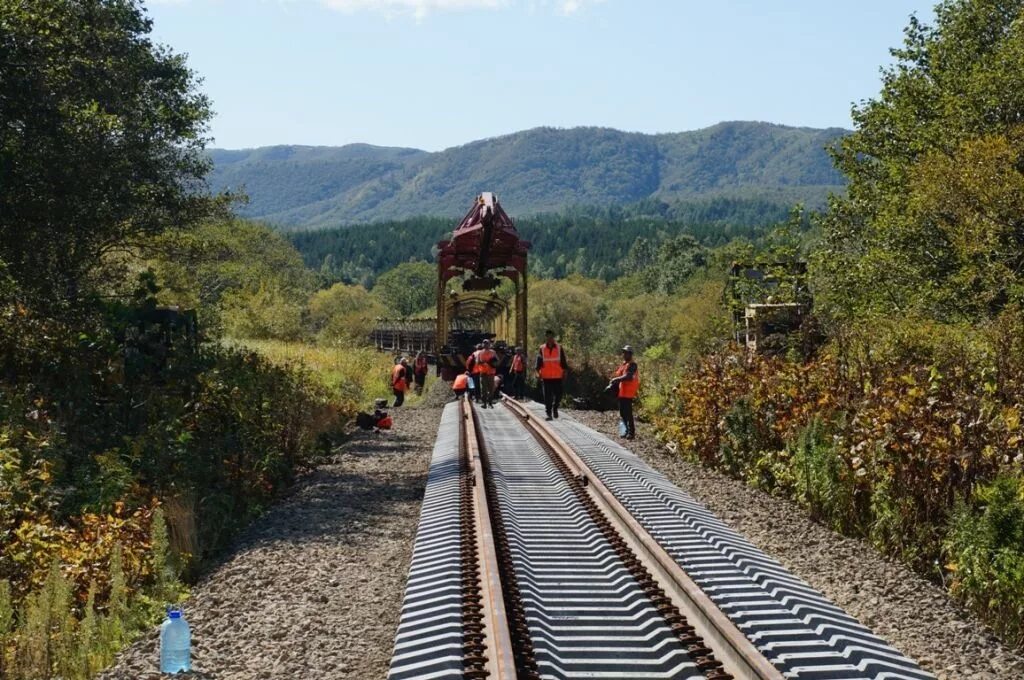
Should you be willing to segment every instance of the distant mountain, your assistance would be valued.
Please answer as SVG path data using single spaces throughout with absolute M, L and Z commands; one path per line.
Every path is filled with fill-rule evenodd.
M 243 189 L 251 199 L 240 213 L 288 228 L 326 227 L 421 215 L 459 217 L 479 191 L 494 190 L 512 215 L 525 215 L 553 211 L 572 205 L 602 206 L 632 204 L 650 198 L 670 203 L 721 197 L 764 199 L 780 203 L 802 202 L 820 206 L 829 192 L 843 189 L 844 178 L 834 169 L 825 148 L 847 133 L 844 129 L 797 128 L 758 122 L 728 122 L 698 131 L 652 135 L 601 128 L 539 128 L 475 142 L 433 153 L 414 149 L 381 147 L 360 144 L 337 147 L 278 146 L 236 151 L 211 149 L 214 166 L 211 182 L 215 189 Z

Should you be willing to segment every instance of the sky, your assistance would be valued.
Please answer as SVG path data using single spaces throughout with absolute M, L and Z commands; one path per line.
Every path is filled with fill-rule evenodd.
M 650 133 L 693 130 L 727 120 L 754 120 L 808 127 L 851 127 L 850 106 L 880 92 L 879 68 L 890 62 L 889 48 L 899 45 L 910 14 L 931 19 L 933 0 L 146 0 L 157 41 L 187 56 L 216 112 L 210 130 L 216 148 L 246 148 L 279 144 L 342 145 L 355 142 L 436 150 L 539 126 L 598 126 Z

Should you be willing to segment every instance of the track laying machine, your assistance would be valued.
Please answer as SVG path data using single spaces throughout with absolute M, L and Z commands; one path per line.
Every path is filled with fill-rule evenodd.
M 530 244 L 519 237 L 513 221 L 503 209 L 493 193 L 485 192 L 476 198 L 472 207 L 454 230 L 450 239 L 437 243 L 437 313 L 435 319 L 380 320 L 374 332 L 373 341 L 380 350 L 413 353 L 424 350 L 436 363 L 439 375 L 448 381 L 464 369 L 466 359 L 477 343 L 486 338 L 516 346 L 525 346 L 527 339 L 527 254 Z

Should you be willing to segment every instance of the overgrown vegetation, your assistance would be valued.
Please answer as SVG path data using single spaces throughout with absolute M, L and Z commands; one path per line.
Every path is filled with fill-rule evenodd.
M 202 190 L 209 163 L 201 149 L 209 108 L 183 58 L 149 41 L 150 21 L 135 0 L 0 0 L 0 225 L 0 678 L 87 678 L 109 663 L 121 646 L 158 620 L 165 604 L 182 598 L 187 582 L 320 453 L 367 395 L 366 368 L 336 363 L 332 378 L 323 381 L 300 365 L 222 342 L 222 333 L 346 341 L 351 337 L 330 322 L 335 309 L 362 313 L 365 301 L 346 302 L 335 288 L 308 302 L 318 282 L 291 245 L 266 229 L 228 219 L 226 198 Z
M 695 459 L 804 504 L 815 517 L 846 533 L 868 538 L 884 551 L 951 585 L 951 590 L 1013 644 L 1023 645 L 1021 622 L 1024 618 L 1024 494 L 1019 483 L 1024 464 L 1024 360 L 1021 265 L 1024 242 L 1024 141 L 1019 128 L 1024 47 L 1024 8 L 1011 0 L 947 0 L 938 4 L 934 26 L 912 20 L 894 66 L 884 72 L 882 94 L 854 110 L 857 128 L 836 153 L 837 164 L 850 179 L 847 196 L 833 198 L 827 213 L 819 217 L 820 237 L 802 245 L 810 257 L 816 323 L 826 332 L 822 343 L 815 323 L 809 323 L 789 354 L 768 358 L 719 347 L 683 371 L 656 415 L 668 443 Z

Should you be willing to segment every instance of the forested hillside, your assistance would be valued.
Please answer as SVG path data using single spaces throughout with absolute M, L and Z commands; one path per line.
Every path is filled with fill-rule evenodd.
M 637 251 L 650 248 L 680 234 L 689 234 L 706 246 L 720 246 L 738 238 L 756 240 L 772 225 L 785 219 L 789 211 L 787 206 L 765 199 L 715 198 L 671 205 L 654 200 L 623 207 L 597 208 L 579 207 L 518 219 L 517 230 L 532 245 L 529 262 L 531 276 L 535 277 L 560 278 L 573 274 L 609 281 L 627 272 L 643 254 Z M 452 218 L 418 217 L 408 219 L 377 222 L 353 228 L 348 227 L 294 232 L 289 236 L 308 266 L 320 272 L 326 281 L 349 281 L 371 285 L 377 275 L 409 260 L 433 261 L 436 243 L 449 236 L 456 222 Z
M 214 188 L 244 192 L 251 198 L 240 214 L 286 227 L 325 227 L 426 215 L 454 217 L 463 214 L 468 201 L 482 190 L 495 190 L 509 210 L 520 216 L 553 211 L 572 205 L 604 206 L 629 204 L 653 198 L 668 203 L 718 197 L 766 199 L 782 206 L 801 201 L 816 208 L 822 206 L 829 192 L 841 190 L 843 178 L 833 167 L 825 149 L 847 133 L 839 129 L 820 130 L 750 122 L 731 122 L 692 132 L 650 135 L 599 128 L 538 128 L 468 144 L 433 153 L 409 149 L 353 145 L 338 148 L 282 146 L 239 151 L 211 150 L 214 167 L 210 180 Z

